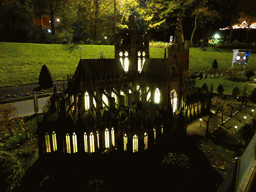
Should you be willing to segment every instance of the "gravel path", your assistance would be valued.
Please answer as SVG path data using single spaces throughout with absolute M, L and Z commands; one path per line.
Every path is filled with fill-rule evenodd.
M 42 93 L 49 93 L 53 91 L 53 88 L 50 88 L 45 90 L 41 90 L 39 85 L 36 83 L 32 84 L 30 84 L 18 86 L 10 87 L 1 87 L 0 90 L 0 100 L 2 100 L 14 98 L 29 96 L 33 95 L 35 93 L 39 94 Z M 67 85 L 67 81 L 58 81 L 54 82 L 54 87 L 56 84 L 57 91 L 60 91 L 63 86 L 63 84 Z

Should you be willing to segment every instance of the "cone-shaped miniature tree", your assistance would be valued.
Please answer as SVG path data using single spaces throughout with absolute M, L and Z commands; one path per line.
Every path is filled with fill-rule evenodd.
M 43 65 L 39 76 L 39 84 L 42 89 L 44 89 L 51 88 L 53 85 L 53 81 L 50 73 L 46 65 Z

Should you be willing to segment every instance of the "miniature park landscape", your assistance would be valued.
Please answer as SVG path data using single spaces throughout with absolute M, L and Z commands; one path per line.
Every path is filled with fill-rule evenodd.
M 249 95 L 255 87 L 253 75 L 248 81 L 245 75 L 238 73 L 231 75 L 237 77 L 235 81 L 231 81 L 229 73 L 224 74 L 231 68 L 232 58 L 232 50 L 228 51 L 215 48 L 208 48 L 205 52 L 197 48 L 190 48 L 189 57 L 189 67 L 190 73 L 203 71 L 208 77 L 203 79 L 195 78 L 196 87 L 202 87 L 206 82 L 209 92 L 213 93 L 216 98 L 213 102 L 212 109 L 219 112 L 209 118 L 210 116 L 197 117 L 190 122 L 187 127 L 187 133 L 190 137 L 186 140 L 173 142 L 171 146 L 166 147 L 164 155 L 156 161 L 148 160 L 147 167 L 152 163 L 156 163 L 156 168 L 171 174 L 167 177 L 160 176 L 154 180 L 149 177 L 144 177 L 144 183 L 154 182 L 158 183 L 156 189 L 163 189 L 171 183 L 172 187 L 178 191 L 183 191 L 193 187 L 199 191 L 203 191 L 207 185 L 213 189 L 207 191 L 216 191 L 224 179 L 232 170 L 235 163 L 235 157 L 240 156 L 250 141 L 255 131 L 255 116 L 252 109 L 255 109 L 255 105 L 249 101 L 244 101 L 236 100 L 237 96 Z M 81 45 L 82 49 L 78 50 L 79 45 L 58 45 L 9 43 L 0 43 L 2 51 L 0 53 L 1 62 L 0 71 L 3 78 L 0 79 L 0 87 L 11 86 L 16 86 L 33 83 L 37 83 L 42 64 L 46 64 L 51 74 L 54 81 L 62 80 L 66 79 L 67 74 L 74 74 L 76 68 L 80 58 L 99 58 L 100 52 L 103 52 L 104 58 L 114 58 L 114 46 Z M 14 176 L 9 181 L 16 180 L 24 174 L 28 167 L 32 165 L 38 157 L 38 150 L 36 128 L 37 130 L 37 118 L 42 118 L 42 114 L 24 118 L 19 118 L 10 120 L 8 116 L 13 109 L 8 105 L 0 111 L 2 116 L 1 123 L 5 129 L 2 129 L 0 147 L 2 156 L 9 155 L 13 157 L 13 161 L 21 164 L 14 168 L 18 174 Z M 121 189 L 113 186 L 116 182 L 102 179 L 94 180 L 87 178 L 87 186 L 88 191 L 99 190 L 106 191 L 110 188 L 113 190 Z M 54 186 L 51 190 L 55 189 L 56 185 L 52 184 L 53 178 L 50 174 L 40 181 L 41 186 L 39 191 L 49 191 L 50 186 Z M 153 58 L 164 58 L 164 49 L 150 47 L 150 56 Z M 256 71 L 256 58 L 253 52 L 248 60 L 248 68 Z M 211 70 L 214 59 L 218 61 L 218 74 L 211 74 Z M 65 181 L 63 176 L 56 176 L 57 182 Z M 122 184 L 127 185 L 130 180 L 126 178 L 128 182 L 119 180 Z M 206 122 L 209 119 L 208 133 L 206 130 Z M 220 83 L 223 87 L 223 92 L 218 89 Z M 138 188 L 143 190 L 145 186 L 142 183 Z M 239 87 L 239 92 L 233 92 L 235 87 Z M 210 173 L 215 176 L 208 177 Z M 228 119 L 225 123 L 221 121 Z M 9 154 L 4 154 L 6 150 Z M 138 174 L 140 177 L 144 174 Z M 25 54 L 22 50 L 26 50 Z

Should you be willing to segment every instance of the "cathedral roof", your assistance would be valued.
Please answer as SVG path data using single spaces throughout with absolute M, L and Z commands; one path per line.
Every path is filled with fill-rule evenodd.
M 163 80 L 164 77 L 165 79 L 168 75 L 168 66 L 167 68 L 168 63 L 167 59 L 146 59 L 142 72 L 141 71 L 141 76 L 145 77 L 148 81 L 152 81 L 154 82 Z
M 78 80 L 80 81 L 82 77 L 83 82 L 88 81 L 94 81 L 108 79 L 111 77 L 117 77 L 125 74 L 123 69 L 119 60 L 111 59 L 81 59 L 75 72 L 74 76 L 74 80 Z

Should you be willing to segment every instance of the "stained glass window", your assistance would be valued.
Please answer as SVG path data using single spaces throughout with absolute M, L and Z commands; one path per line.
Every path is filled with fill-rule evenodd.
M 84 146 L 85 152 L 89 153 L 88 152 L 88 144 L 87 135 L 85 131 L 84 136 Z
M 70 139 L 70 137 L 68 133 L 66 135 L 66 145 L 67 153 L 71 153 Z
M 147 150 L 148 148 L 148 136 L 146 132 L 144 134 L 144 150 Z
M 73 146 L 73 153 L 76 153 L 78 151 L 77 146 L 77 134 L 76 136 L 75 131 L 72 136 Z
M 109 136 L 109 131 L 107 128 L 105 131 L 105 148 L 109 148 L 110 146 L 110 145 L 109 141 L 110 143 L 109 138 L 110 134 Z
M 156 88 L 154 98 L 154 102 L 158 104 L 160 103 L 160 100 L 161 96 L 159 88 Z
M 153 127 L 154 139 L 156 142 L 156 129 L 154 128 Z
M 115 137 L 114 128 L 112 128 L 111 131 L 111 137 L 112 145 L 115 146 Z
M 96 131 L 97 137 L 97 142 L 98 150 L 100 148 L 99 137 L 99 133 L 100 132 Z
M 53 146 L 53 151 L 57 151 L 57 140 L 55 131 L 54 130 L 52 134 Z
M 171 103 L 173 108 L 173 112 L 176 112 L 178 103 L 177 94 L 175 90 L 176 89 L 173 89 L 170 94 L 171 96 Z
M 105 103 L 104 106 L 107 107 L 109 105 L 107 96 L 104 94 L 103 93 L 102 98 L 103 102 Z M 105 104 L 106 104 L 106 105 L 105 106 Z
M 92 132 L 90 134 L 90 153 L 94 153 L 95 151 L 94 140 L 94 136 Z
M 125 133 L 123 138 L 124 140 L 124 151 L 127 151 L 127 146 L 128 138 L 126 134 Z
M 88 110 L 90 107 L 90 101 L 88 92 L 85 92 L 85 110 Z
M 133 137 L 133 152 L 138 152 L 138 137 L 139 136 L 135 135 Z
M 51 146 L 50 141 L 50 137 L 48 133 L 46 133 L 45 138 L 46 152 L 49 153 L 51 152 Z

